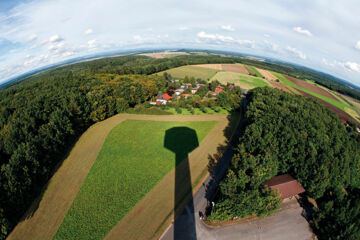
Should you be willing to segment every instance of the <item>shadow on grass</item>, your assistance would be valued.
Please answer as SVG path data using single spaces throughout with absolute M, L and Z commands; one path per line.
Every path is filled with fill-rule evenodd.
M 175 212 L 174 233 L 173 240 L 188 239 L 196 239 L 195 215 L 193 198 L 192 193 L 192 189 L 191 178 L 188 154 L 199 146 L 198 138 L 195 130 L 187 127 L 175 127 L 165 131 L 164 147 L 175 153 L 175 187 L 174 204 Z M 185 211 L 183 211 L 181 206 L 183 201 L 189 198 L 191 202 L 186 205 Z M 183 214 L 185 212 L 188 214 Z

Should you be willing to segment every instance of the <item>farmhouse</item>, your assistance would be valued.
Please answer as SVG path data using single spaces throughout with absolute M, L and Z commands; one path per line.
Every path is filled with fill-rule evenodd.
M 305 190 L 299 182 L 288 174 L 286 174 L 282 175 L 276 176 L 264 182 L 264 185 L 268 186 L 271 189 L 278 189 L 280 194 L 280 199 L 283 199 L 290 198 L 299 194 L 305 192 Z
M 168 101 L 172 98 L 168 93 L 164 93 L 166 94 L 162 94 L 160 97 L 156 97 L 156 105 L 166 105 Z

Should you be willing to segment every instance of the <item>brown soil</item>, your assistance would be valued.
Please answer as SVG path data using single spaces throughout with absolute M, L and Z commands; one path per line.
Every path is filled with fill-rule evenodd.
M 248 75 L 249 73 L 247 69 L 242 65 L 238 64 L 222 64 L 222 70 L 226 71 L 239 73 L 246 74 Z
M 284 76 L 298 86 L 314 92 L 329 98 L 334 100 L 338 101 L 338 99 L 327 91 L 313 84 L 311 84 L 303 80 L 298 79 L 288 76 L 289 75 L 284 75 Z M 298 91 L 300 91 L 299 89 Z
M 223 70 L 222 68 L 222 64 L 195 64 L 197 65 L 192 65 L 195 66 L 200 67 L 213 69 L 218 70 Z
M 270 84 L 275 88 L 282 90 L 286 92 L 291 93 L 291 91 L 286 87 L 282 84 L 278 82 L 273 81 L 269 81 L 268 79 L 268 83 Z
M 353 122 L 354 123 L 358 123 L 354 118 L 347 113 L 340 109 L 325 101 L 321 99 L 307 93 L 297 89 L 297 91 L 301 93 L 304 96 L 312 98 L 316 100 L 322 104 L 326 107 L 328 108 L 337 115 L 338 115 L 340 119 L 342 119 Z
M 276 77 L 268 71 L 263 69 L 257 68 L 256 68 L 261 75 L 265 77 L 266 80 L 272 81 L 276 81 L 277 79 L 277 77 Z

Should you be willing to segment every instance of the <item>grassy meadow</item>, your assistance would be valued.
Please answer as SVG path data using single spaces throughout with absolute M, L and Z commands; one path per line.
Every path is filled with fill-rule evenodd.
M 175 167 L 175 154 L 164 147 L 164 143 L 165 131 L 174 127 L 187 127 L 195 130 L 198 138 L 199 142 L 204 138 L 217 123 L 216 121 L 178 122 L 131 120 L 127 120 L 114 127 L 107 137 L 94 164 L 90 170 L 80 190 L 72 204 L 54 238 L 55 240 L 88 239 L 103 239 L 112 228 L 131 210 L 134 205 L 146 195 L 169 171 Z M 186 142 L 179 142 L 179 144 L 186 144 Z
M 200 78 L 204 80 L 208 80 L 209 79 L 219 71 L 215 69 L 201 67 L 197 66 L 188 65 L 186 66 L 185 66 L 169 69 L 165 71 L 157 73 L 155 74 L 161 75 L 165 72 L 169 73 L 172 77 L 176 78 L 183 79 L 187 76 L 189 77 Z
M 245 89 L 251 89 L 256 87 L 260 87 L 271 86 L 271 85 L 261 78 L 255 77 L 252 76 L 239 73 L 229 72 L 218 72 L 210 79 L 213 80 L 217 80 L 221 83 L 225 84 L 228 83 L 233 83 Z

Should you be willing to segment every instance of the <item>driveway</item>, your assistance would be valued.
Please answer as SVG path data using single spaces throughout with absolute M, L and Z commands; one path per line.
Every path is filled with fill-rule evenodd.
M 180 236 L 173 236 L 173 225 L 170 226 L 160 239 L 165 240 L 175 239 L 177 240 L 181 239 L 216 240 L 231 240 L 235 239 L 248 240 L 313 240 L 313 234 L 309 225 L 305 218 L 302 215 L 303 208 L 298 203 L 296 199 L 290 201 L 282 204 L 280 211 L 270 216 L 263 219 L 254 219 L 224 227 L 209 227 L 202 222 L 196 214 L 196 232 L 195 234 Z M 189 224 L 186 220 L 186 215 L 190 213 L 185 210 L 184 215 L 179 217 L 178 221 L 183 221 Z

